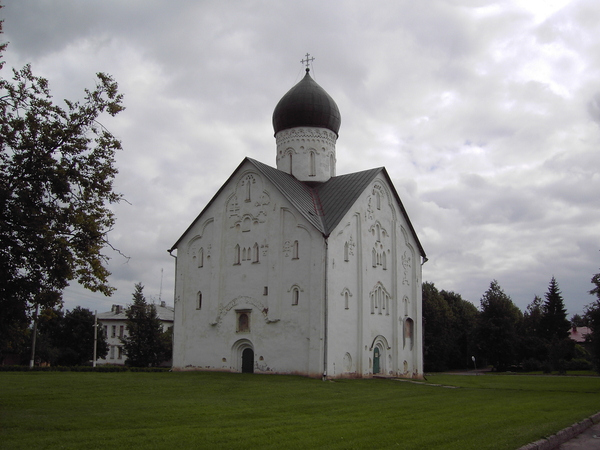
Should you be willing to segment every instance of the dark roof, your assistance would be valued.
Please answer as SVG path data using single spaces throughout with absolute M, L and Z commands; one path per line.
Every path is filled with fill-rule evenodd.
M 273 115 L 273 125 L 275 134 L 282 130 L 298 127 L 305 126 L 324 128 L 331 130 L 337 135 L 341 124 L 341 116 L 338 108 L 331 96 L 311 78 L 307 69 L 306 74 L 303 79 L 288 91 L 280 100 L 275 108 Z
M 311 186 L 298 180 L 291 175 L 253 159 L 246 157 L 198 216 L 169 251 L 175 250 L 182 238 L 213 202 L 245 163 L 249 162 L 270 181 L 274 184 L 284 197 L 318 230 L 327 238 L 375 177 L 380 174 L 384 176 L 388 183 L 423 257 L 425 257 L 425 253 L 422 247 L 405 209 L 384 167 L 377 168 L 330 178 L 328 181 Z

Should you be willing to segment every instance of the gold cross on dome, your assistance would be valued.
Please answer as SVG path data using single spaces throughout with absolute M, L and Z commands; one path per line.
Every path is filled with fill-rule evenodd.
M 316 58 L 312 57 L 309 58 L 309 56 L 310 56 L 308 52 L 305 56 L 306 56 L 306 59 L 302 59 L 301 62 L 301 63 L 306 65 L 306 68 L 308 71 L 309 67 L 309 63 L 311 63 Z

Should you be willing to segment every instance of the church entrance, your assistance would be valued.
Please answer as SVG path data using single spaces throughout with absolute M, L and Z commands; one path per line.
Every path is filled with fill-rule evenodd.
M 375 347 L 373 357 L 373 374 L 377 374 L 380 373 L 380 351 L 378 347 Z
M 254 352 L 252 348 L 246 347 L 242 352 L 242 373 L 253 373 L 254 365 Z

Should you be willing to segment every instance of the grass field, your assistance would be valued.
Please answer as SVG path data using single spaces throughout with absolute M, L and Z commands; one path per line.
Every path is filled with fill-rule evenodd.
M 513 449 L 555 432 L 600 410 L 600 377 L 499 376 L 495 375 L 475 376 L 441 375 L 427 376 L 430 384 L 380 379 L 327 382 L 299 377 L 196 372 L 174 373 L 124 373 L 0 372 L 0 449 L 186 449 L 190 448 L 241 449 L 353 449 Z

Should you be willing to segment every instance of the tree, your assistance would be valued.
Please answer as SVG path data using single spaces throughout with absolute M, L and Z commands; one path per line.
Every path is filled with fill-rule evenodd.
M 126 364 L 135 367 L 154 367 L 171 358 L 172 348 L 169 331 L 163 333 L 163 327 L 158 317 L 155 305 L 147 303 L 143 291 L 142 283 L 137 283 L 133 295 L 133 304 L 128 307 L 126 311 L 127 320 L 126 327 L 128 332 L 126 337 L 121 338 L 124 351 L 127 356 Z
M 78 306 L 64 314 L 62 310 L 50 309 L 43 310 L 39 319 L 38 349 L 36 353 L 40 360 L 47 362 L 52 365 L 73 366 L 85 364 L 93 360 L 94 340 L 94 326 L 95 320 L 94 313 L 88 309 Z M 102 358 L 107 355 L 109 348 L 102 327 L 98 326 L 96 347 L 97 353 L 97 358 Z
M 587 326 L 585 316 L 582 317 L 582 316 L 578 314 L 573 314 L 570 320 L 570 322 L 572 327 L 583 327 Z
M 477 348 L 475 334 L 477 326 L 479 312 L 475 306 L 470 302 L 463 299 L 460 294 L 453 292 L 448 292 L 443 289 L 440 293 L 448 305 L 452 313 L 451 332 L 451 349 L 449 361 L 449 368 L 454 369 L 462 369 L 472 367 L 472 357 L 476 352 Z
M 596 369 L 600 374 L 600 272 L 592 277 L 591 282 L 596 286 L 588 292 L 592 295 L 596 295 L 597 299 L 586 307 L 585 313 L 585 317 L 589 325 L 591 333 L 587 336 L 591 344 L 591 351 L 596 365 Z
M 444 298 L 439 292 L 433 283 L 429 282 L 424 282 L 422 286 L 422 294 L 423 328 L 424 366 L 426 371 L 440 371 L 449 369 L 449 359 L 452 345 L 451 330 L 453 317 L 452 312 Z
M 505 370 L 516 361 L 519 347 L 519 331 L 522 321 L 522 313 L 507 294 L 501 288 L 497 281 L 493 280 L 481 299 L 481 309 L 478 333 L 483 352 L 488 361 L 499 371 Z
M 0 352 L 12 349 L 30 322 L 32 312 L 38 304 L 43 309 L 61 305 L 63 289 L 74 279 L 88 289 L 110 295 L 114 289 L 108 285 L 109 272 L 105 267 L 108 257 L 102 253 L 108 243 L 107 235 L 114 223 L 114 217 L 107 204 L 118 202 L 122 197 L 113 191 L 113 180 L 117 172 L 114 157 L 121 144 L 97 119 L 104 114 L 114 116 L 124 109 L 117 84 L 110 76 L 100 73 L 94 90 L 86 90 L 83 102 L 65 100 L 64 107 L 54 103 L 47 80 L 33 74 L 29 64 L 19 70 L 13 70 L 11 79 L 0 78 L 0 272 Z M 7 45 L 3 43 L 0 47 L 0 58 Z
M 569 320 L 567 318 L 567 314 L 563 299 L 556 280 L 553 276 L 548 287 L 548 291 L 545 295 L 545 301 L 542 308 L 542 316 L 540 322 L 541 331 L 543 336 L 549 341 L 561 341 L 569 337 L 569 331 L 571 327 Z
M 521 345 L 521 357 L 525 360 L 532 360 L 540 362 L 547 360 L 548 350 L 548 345 L 542 330 L 541 322 L 543 314 L 543 299 L 536 294 L 534 299 L 526 308 L 523 319 L 523 335 Z

